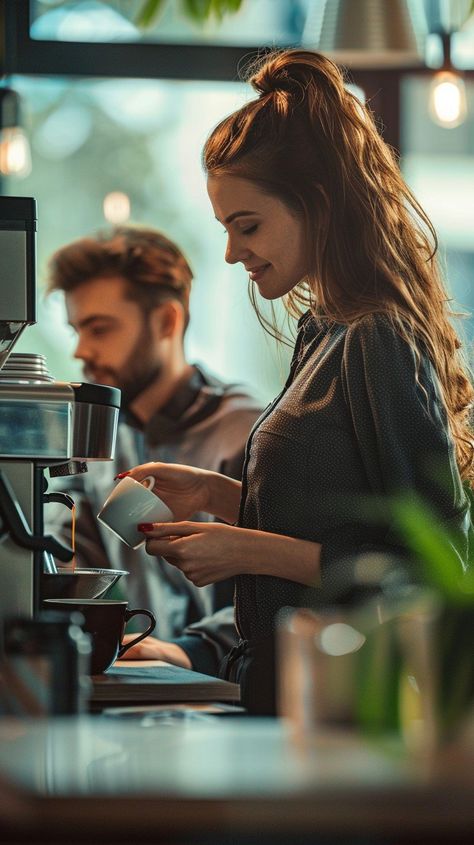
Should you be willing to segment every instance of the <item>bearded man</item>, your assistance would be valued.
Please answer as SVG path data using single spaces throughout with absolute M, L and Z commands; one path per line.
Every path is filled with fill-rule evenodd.
M 215 675 L 221 659 L 237 641 L 232 604 L 233 583 L 226 581 L 198 589 L 180 571 L 162 558 L 151 558 L 142 547 L 132 551 L 95 518 L 113 485 L 114 476 L 148 460 L 182 463 L 240 478 L 246 438 L 260 411 L 258 402 L 239 386 L 225 384 L 186 359 L 183 340 L 189 320 L 189 299 L 193 274 L 181 250 L 159 231 L 141 227 L 124 226 L 76 241 L 58 250 L 49 261 L 48 291 L 63 291 L 69 323 L 78 337 L 74 356 L 82 361 L 86 380 L 121 388 L 122 401 L 115 460 L 110 463 L 90 463 L 86 474 L 67 479 L 67 490 L 76 501 L 76 562 L 79 567 L 109 567 L 129 571 L 118 584 L 131 606 L 151 609 L 158 620 L 155 634 L 127 652 L 127 658 L 150 657 Z M 57 522 L 48 529 L 65 535 L 69 530 L 63 508 Z M 209 515 L 195 514 L 193 520 L 207 520 Z

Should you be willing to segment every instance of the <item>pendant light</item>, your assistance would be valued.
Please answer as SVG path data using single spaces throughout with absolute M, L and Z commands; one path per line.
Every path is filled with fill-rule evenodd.
M 421 65 L 422 59 L 409 10 L 406 0 L 326 0 L 325 3 L 314 3 L 310 4 L 302 39 L 305 45 L 316 47 L 339 63 L 354 67 L 375 67 L 379 68 Z
M 465 120 L 467 113 L 467 106 L 465 84 L 459 71 L 453 68 L 451 60 L 451 33 L 445 33 L 441 35 L 443 50 L 443 65 L 435 74 L 430 86 L 429 97 L 429 110 L 432 120 L 438 125 L 446 129 L 455 128 Z
M 6 86 L 0 86 L 0 174 L 7 176 L 26 176 L 31 170 L 31 158 L 28 140 L 21 125 L 20 116 L 20 98 L 17 92 Z

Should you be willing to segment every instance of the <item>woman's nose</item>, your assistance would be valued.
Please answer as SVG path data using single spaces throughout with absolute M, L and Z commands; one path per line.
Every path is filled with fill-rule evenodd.
M 225 253 L 225 261 L 230 264 L 234 264 L 244 260 L 250 254 L 248 250 L 244 246 L 240 245 L 238 241 L 234 239 L 228 238 L 227 245 Z

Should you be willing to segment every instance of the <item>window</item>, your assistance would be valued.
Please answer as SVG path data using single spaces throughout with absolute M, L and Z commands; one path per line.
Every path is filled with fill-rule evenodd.
M 454 299 L 453 310 L 467 310 L 474 315 L 474 81 L 467 81 L 468 115 L 466 121 L 455 129 L 446 129 L 433 124 L 428 112 L 428 99 L 430 76 L 409 76 L 403 81 L 401 104 L 402 128 L 402 169 L 408 183 L 434 223 L 440 240 L 440 254 L 446 265 L 448 288 Z M 474 341 L 474 316 L 461 324 L 468 339 Z
M 11 82 L 24 101 L 33 159 L 32 173 L 24 180 L 8 180 L 7 193 L 34 196 L 38 202 L 38 286 L 41 300 L 38 325 L 27 330 L 17 345 L 18 351 L 33 351 L 45 353 L 54 376 L 67 380 L 80 377 L 79 363 L 72 361 L 73 339 L 67 327 L 60 298 L 41 298 L 48 255 L 63 244 L 106 225 L 103 208 L 105 196 L 117 191 L 129 198 L 132 222 L 156 226 L 181 245 L 196 274 L 191 304 L 191 322 L 187 334 L 187 349 L 190 360 L 201 361 L 225 378 L 253 384 L 266 401 L 279 390 L 287 370 L 287 349 L 277 352 L 275 342 L 265 335 L 248 301 L 246 273 L 241 266 L 230 266 L 224 263 L 225 237 L 208 201 L 200 160 L 202 144 L 211 128 L 225 115 L 242 104 L 249 95 L 248 86 L 235 83 L 95 79 L 83 80 L 17 77 Z

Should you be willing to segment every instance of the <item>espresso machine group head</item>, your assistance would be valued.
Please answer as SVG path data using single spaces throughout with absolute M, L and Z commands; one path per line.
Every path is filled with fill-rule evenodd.
M 44 535 L 43 507 L 45 502 L 62 494 L 47 494 L 46 469 L 50 475 L 68 475 L 86 471 L 88 460 L 112 460 L 114 453 L 121 391 L 108 386 L 57 382 L 49 374 L 43 357 L 35 354 L 16 354 L 11 351 L 25 327 L 36 322 L 35 242 L 36 228 L 36 204 L 33 198 L 0 197 L 0 633 L 6 617 L 34 618 L 40 608 L 42 575 L 45 568 L 54 569 L 54 559 L 67 562 L 72 559 L 73 551 L 53 537 Z

